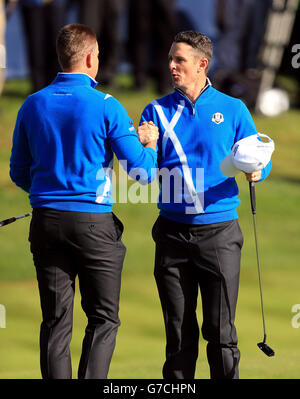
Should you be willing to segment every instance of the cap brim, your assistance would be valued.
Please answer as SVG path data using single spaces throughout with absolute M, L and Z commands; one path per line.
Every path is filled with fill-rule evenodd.
M 237 174 L 242 171 L 238 169 L 233 165 L 231 154 L 227 155 L 220 164 L 220 168 L 223 174 L 228 177 L 233 177 L 237 175 Z

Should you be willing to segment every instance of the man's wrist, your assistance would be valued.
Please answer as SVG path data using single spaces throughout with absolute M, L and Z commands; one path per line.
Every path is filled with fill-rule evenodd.
M 147 148 L 151 148 L 156 151 L 156 149 L 157 141 L 155 140 L 156 141 L 151 141 L 144 145 L 146 146 L 143 147 Z

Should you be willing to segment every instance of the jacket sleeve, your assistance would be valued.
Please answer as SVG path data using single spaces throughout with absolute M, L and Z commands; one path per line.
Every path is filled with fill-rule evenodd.
M 161 152 L 162 144 L 161 146 L 162 140 L 162 131 L 163 131 L 160 120 L 155 110 L 153 105 L 150 102 L 150 104 L 146 106 L 142 113 L 140 120 L 140 124 L 142 124 L 142 122 L 147 122 L 151 121 L 158 127 L 159 131 L 159 137 L 157 143 L 157 162 L 159 166 L 159 164 L 162 158 Z
M 260 182 L 267 178 L 271 171 L 272 167 L 272 163 L 271 161 L 265 166 L 266 167 L 262 169 L 262 173 L 261 178 L 258 182 Z
M 111 98 L 105 101 L 109 101 L 107 109 L 107 114 L 108 136 L 112 149 L 125 171 L 133 178 L 143 184 L 149 183 L 155 178 L 157 165 L 157 155 L 156 151 L 150 148 L 144 148 L 140 142 L 132 121 L 129 117 L 126 110 L 118 101 L 113 98 Z
M 11 179 L 14 183 L 28 193 L 30 191 L 31 183 L 31 177 L 30 170 L 32 163 L 32 158 L 29 147 L 28 140 L 25 129 L 23 121 L 23 107 L 19 110 L 13 134 L 13 141 L 10 160 L 10 175 Z

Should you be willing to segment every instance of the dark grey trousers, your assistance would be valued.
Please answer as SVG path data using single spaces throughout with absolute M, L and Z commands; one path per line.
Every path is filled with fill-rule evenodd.
M 201 292 L 203 317 L 202 332 L 203 338 L 208 341 L 207 348 L 207 357 L 210 368 L 211 378 L 239 378 L 238 368 L 240 353 L 237 347 L 237 336 L 234 322 L 238 293 L 241 249 L 243 242 L 243 237 L 237 220 L 207 225 L 187 225 L 169 220 L 160 216 L 154 225 L 152 233 L 156 246 L 155 268 L 154 272 L 164 317 L 166 336 L 166 360 L 163 367 L 163 377 L 173 379 L 194 378 L 198 352 L 199 330 L 196 312 L 199 287 Z
M 46 379 L 68 379 L 72 377 L 71 359 L 69 345 L 71 340 L 73 320 L 73 302 L 75 290 L 75 279 L 78 275 L 81 295 L 81 303 L 88 320 L 82 347 L 82 351 L 77 378 L 98 379 L 103 379 L 107 377 L 108 372 L 115 345 L 117 331 L 120 324 L 118 314 L 122 267 L 126 249 L 121 240 L 123 225 L 113 213 L 88 213 L 59 211 L 47 208 L 34 208 L 33 213 L 29 238 L 37 275 L 42 313 L 42 322 L 40 332 L 40 360 L 42 377 Z

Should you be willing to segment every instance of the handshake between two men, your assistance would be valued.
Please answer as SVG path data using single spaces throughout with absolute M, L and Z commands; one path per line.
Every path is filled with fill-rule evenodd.
M 137 131 L 141 144 L 145 147 L 149 147 L 154 149 L 155 151 L 156 149 L 156 144 L 159 136 L 159 132 L 158 128 L 152 121 L 146 122 L 145 121 L 138 127 Z M 261 170 L 260 170 L 249 173 L 245 173 L 246 179 L 251 182 L 255 182 L 260 180 L 261 178 Z
M 154 149 L 155 151 L 156 149 L 156 144 L 159 136 L 159 132 L 158 128 L 152 121 L 146 122 L 145 121 L 138 127 L 137 131 L 141 144 L 145 147 L 149 147 Z

